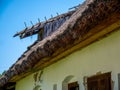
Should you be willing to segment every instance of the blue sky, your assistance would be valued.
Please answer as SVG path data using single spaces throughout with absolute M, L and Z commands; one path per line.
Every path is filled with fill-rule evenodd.
M 25 50 L 26 50 L 27 46 L 31 45 L 37 38 L 37 36 L 34 36 L 20 40 L 19 37 L 13 38 L 13 36 L 15 33 L 20 31 L 24 29 L 25 28 L 24 23 L 25 21 L 27 24 L 27 26 L 31 26 L 30 21 L 32 21 L 34 25 L 35 24 L 38 22 L 38 18 L 40 18 L 41 21 L 44 21 L 44 17 L 47 17 L 48 19 L 51 17 L 51 13 L 54 16 L 56 16 L 57 11 L 60 14 L 67 12 L 69 8 L 70 8 L 79 4 L 83 2 L 85 0 L 0 0 L 0 73 L 1 73 L 5 70 L 9 69 L 9 68 L 22 54 Z

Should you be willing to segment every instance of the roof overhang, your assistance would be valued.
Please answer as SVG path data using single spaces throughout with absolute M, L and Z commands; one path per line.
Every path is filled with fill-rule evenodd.
M 30 74 L 35 72 L 36 71 L 41 70 L 50 65 L 56 62 L 65 57 L 73 52 L 77 50 L 79 50 L 88 45 L 94 42 L 99 40 L 104 37 L 108 36 L 110 33 L 115 31 L 120 30 L 120 16 L 119 16 L 116 14 L 113 15 L 109 18 L 108 18 L 102 22 L 98 25 L 93 28 L 87 33 L 81 38 L 83 39 L 77 40 L 71 45 L 65 46 L 61 46 L 61 48 L 60 48 L 53 54 L 43 58 L 44 59 L 41 59 L 37 64 L 36 63 L 32 69 L 31 71 L 31 69 L 26 73 L 22 73 L 19 75 L 17 75 L 9 80 L 13 82 L 18 80 L 28 75 L 30 75 Z

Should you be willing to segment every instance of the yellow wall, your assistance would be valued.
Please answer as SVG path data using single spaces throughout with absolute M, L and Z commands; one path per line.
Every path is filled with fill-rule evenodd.
M 38 84 L 42 84 L 41 85 L 42 90 L 53 90 L 53 85 L 56 84 L 57 84 L 57 90 L 62 90 L 62 82 L 67 76 L 72 75 L 75 77 L 71 80 L 74 81 L 78 81 L 80 85 L 80 90 L 84 90 L 83 79 L 84 76 L 90 76 L 95 74 L 100 71 L 103 72 L 107 72 L 112 71 L 112 80 L 115 81 L 114 90 L 118 90 L 118 80 L 117 76 L 119 72 L 120 74 L 120 30 L 119 30 L 100 40 L 82 49 L 77 51 L 66 57 L 60 61 L 44 69 L 43 74 L 41 78 L 42 82 Z M 17 82 L 16 89 L 17 90 L 33 90 L 34 84 L 33 75 L 31 75 Z
M 33 90 L 34 84 L 33 75 L 31 75 L 17 82 L 16 86 L 16 90 Z

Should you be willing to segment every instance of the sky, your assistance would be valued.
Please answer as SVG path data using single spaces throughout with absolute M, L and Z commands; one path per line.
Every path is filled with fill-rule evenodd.
M 56 12 L 57 13 L 61 14 L 69 11 L 68 9 L 77 5 L 83 2 L 85 0 L 0 0 L 0 72 L 1 74 L 4 70 L 8 70 L 11 65 L 15 63 L 18 58 L 22 55 L 24 51 L 26 51 L 28 46 L 32 44 L 37 38 L 37 35 L 35 35 L 31 37 L 26 38 L 21 40 L 19 37 L 15 37 L 14 39 L 13 35 L 17 32 L 21 31 L 26 28 L 25 27 L 24 22 L 26 22 L 27 26 L 32 26 L 30 22 L 31 20 L 34 24 L 38 23 L 38 17 L 41 21 L 45 21 L 44 17 L 46 17 L 48 19 L 52 16 L 50 15 L 57 16 Z

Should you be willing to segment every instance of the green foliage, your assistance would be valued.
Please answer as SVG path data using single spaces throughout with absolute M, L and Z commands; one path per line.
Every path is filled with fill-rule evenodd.
M 2 73 L 1 75 L 0 73 L 0 77 L 6 73 L 6 70 L 5 69 Z
M 3 76 L 6 72 L 6 71 L 5 69 L 2 73 Z

